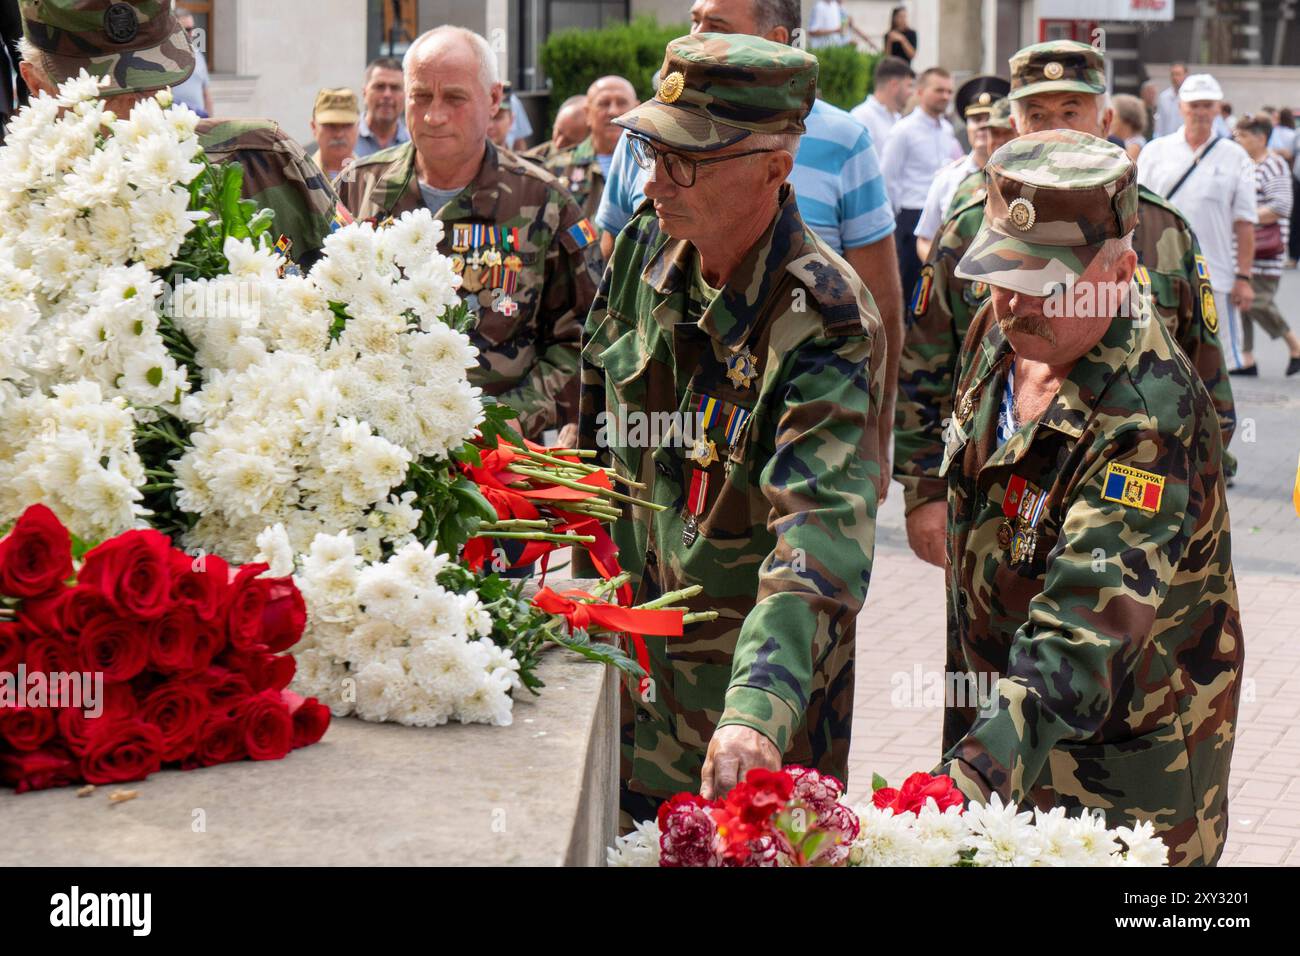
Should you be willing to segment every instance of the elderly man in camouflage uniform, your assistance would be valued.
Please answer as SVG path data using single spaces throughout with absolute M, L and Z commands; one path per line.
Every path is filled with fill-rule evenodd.
M 751 36 L 697 33 L 669 43 L 657 96 L 615 121 L 631 135 L 634 157 L 652 171 L 641 208 L 619 236 L 584 333 L 582 444 L 607 439 L 616 471 L 639 480 L 663 512 L 630 514 L 613 529 L 624 567 L 631 571 L 639 603 L 692 584 L 705 589 L 689 606 L 720 611 L 719 620 L 689 626 L 684 638 L 646 639 L 652 663 L 648 682 L 626 686 L 622 701 L 622 823 L 652 817 L 659 800 L 697 786 L 706 797 L 723 795 L 752 767 L 798 763 L 845 777 L 852 721 L 854 622 L 865 596 L 871 568 L 881 454 L 877 422 L 883 402 L 884 331 L 873 300 L 850 266 L 804 225 L 786 178 L 815 93 L 817 60 L 798 49 Z M 627 448 L 610 419 L 674 415 L 671 433 Z
M 964 281 L 953 270 L 971 243 L 984 217 L 983 198 L 979 193 L 955 211 L 940 232 L 912 296 L 899 375 L 894 475 L 904 485 L 909 543 L 919 557 L 937 565 L 943 565 L 944 483 L 937 474 L 943 447 L 943 431 L 952 414 L 952 388 L 959 347 L 976 311 L 988 300 L 988 283 Z M 1220 420 L 1225 469 L 1230 477 L 1235 464 L 1226 449 L 1235 427 L 1235 414 L 1227 371 L 1217 334 L 1218 324 L 1205 263 L 1189 225 L 1173 206 L 1145 188 L 1139 188 L 1139 224 L 1134 238 L 1139 278 L 1153 296 L 1155 309 L 1210 391 Z M 1011 60 L 1013 120 L 1019 133 L 1064 128 L 1104 136 L 1112 113 L 1106 105 L 1103 55 L 1093 47 L 1073 41 L 1051 41 L 1022 49 Z
M 586 114 L 590 133 L 581 143 L 569 149 L 554 153 L 545 162 L 545 168 L 566 185 L 587 218 L 594 221 L 604 187 L 605 178 L 622 130 L 612 121 L 637 104 L 636 90 L 628 80 L 620 76 L 604 76 L 592 83 L 586 95 Z
M 1202 381 L 1132 278 L 1139 267 L 1130 240 L 1140 208 L 1134 167 L 1123 150 L 1088 134 L 1055 130 L 1021 136 L 991 157 L 985 225 L 956 269 L 958 277 L 991 285 L 990 305 L 978 312 L 961 352 L 957 377 L 957 410 L 939 468 L 948 485 L 947 671 L 993 688 L 985 701 L 952 700 L 945 713 L 943 772 L 951 774 L 966 796 L 983 802 L 993 793 L 1017 804 L 1102 810 L 1110 827 L 1149 820 L 1167 844 L 1172 864 L 1215 863 L 1226 837 L 1228 783 L 1243 660 L 1218 416 Z M 1071 291 L 1055 304 L 1043 294 L 1064 282 Z
M 103 96 L 109 109 L 127 115 L 137 102 L 161 90 L 183 83 L 192 73 L 195 61 L 185 31 L 173 13 L 172 0 L 22 0 L 23 29 L 21 74 L 34 93 L 55 93 L 58 85 L 83 70 L 106 81 Z M 208 158 L 217 163 L 236 161 L 243 167 L 243 196 L 274 212 L 273 240 L 302 268 L 308 268 L 319 258 L 324 239 L 335 225 L 339 211 L 338 200 L 325 177 L 305 155 L 300 147 L 271 121 L 206 119 L 199 122 L 197 134 Z
M 595 232 L 567 191 L 552 176 L 487 140 L 487 126 L 502 100 L 502 85 L 496 78 L 495 57 L 485 39 L 467 30 L 445 26 L 428 32 L 414 43 L 406 55 L 407 126 L 412 140 L 361 159 L 342 175 L 337 185 L 344 203 L 356 218 L 381 222 L 413 209 L 428 207 L 447 228 L 440 248 L 462 277 L 461 298 L 478 319 L 471 338 L 480 351 L 480 367 L 470 380 L 514 409 L 526 437 L 540 440 L 545 429 L 566 427 L 558 440 L 568 446 L 576 434 L 580 326 L 594 297 L 599 274 Z

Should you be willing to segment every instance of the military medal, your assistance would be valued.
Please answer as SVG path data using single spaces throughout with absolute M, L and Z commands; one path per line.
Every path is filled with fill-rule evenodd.
M 1004 496 L 1003 511 L 1007 518 L 1014 518 L 1019 514 L 1021 502 L 1025 495 L 1027 488 L 1027 480 L 1020 476 L 1014 475 L 1009 479 Z
M 698 537 L 698 523 L 699 517 L 703 512 L 706 499 L 709 479 L 707 472 L 702 469 L 693 470 L 687 502 L 687 515 L 683 523 L 683 546 L 690 547 Z
M 518 263 L 518 258 L 512 255 L 505 260 L 505 271 L 502 289 L 505 294 L 500 300 L 497 307 L 500 312 L 508 317 L 512 317 L 518 309 L 517 303 L 513 300 L 512 296 L 516 290 L 518 278 L 518 269 L 510 265 L 512 258 Z
M 1020 498 L 1017 516 L 1017 528 L 1011 542 L 1010 560 L 1014 564 L 1024 563 L 1030 560 L 1035 552 L 1037 543 L 1038 527 L 1047 499 L 1046 493 L 1036 488 L 1029 488 Z
M 452 228 L 453 236 L 452 248 L 455 253 L 463 253 L 469 250 L 469 226 L 466 224 L 454 224 Z
M 736 388 L 748 388 L 758 373 L 757 365 L 747 346 L 738 352 L 727 357 L 727 377 Z
M 1013 525 L 1010 519 L 1004 518 L 1000 524 L 997 531 L 997 538 L 999 545 L 1003 550 L 1007 550 L 1011 545 L 1013 541 L 1014 535 Z
M 462 290 L 471 293 L 477 293 L 483 286 L 482 272 L 477 264 L 471 261 L 467 261 L 463 274 Z
M 719 460 L 717 453 L 716 443 L 702 436 L 696 442 L 689 456 L 701 469 L 706 468 Z
M 488 248 L 483 255 L 483 261 L 487 266 L 495 268 L 500 266 L 502 262 L 502 254 L 495 248 Z
M 455 274 L 460 275 L 463 273 L 465 266 L 465 259 L 460 253 L 454 253 L 450 258 L 450 262 L 452 270 Z

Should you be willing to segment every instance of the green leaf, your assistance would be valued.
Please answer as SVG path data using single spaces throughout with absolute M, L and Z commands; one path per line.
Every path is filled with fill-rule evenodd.
M 872 793 L 888 786 L 887 781 L 880 775 L 876 773 L 873 773 L 872 778 Z
M 93 542 L 89 542 L 84 540 L 75 534 L 71 534 L 72 555 L 74 562 L 80 562 L 88 552 L 96 546 Z

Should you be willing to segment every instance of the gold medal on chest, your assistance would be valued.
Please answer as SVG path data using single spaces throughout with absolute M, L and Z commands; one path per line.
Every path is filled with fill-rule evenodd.
M 730 382 L 737 388 L 748 388 L 759 373 L 756 362 L 748 347 L 744 347 L 738 352 L 727 357 L 727 376 Z

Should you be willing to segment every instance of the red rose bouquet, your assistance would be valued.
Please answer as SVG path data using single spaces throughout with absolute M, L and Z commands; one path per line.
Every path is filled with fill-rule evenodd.
M 174 548 L 165 536 L 153 530 L 128 530 L 88 551 L 76 567 L 71 535 L 48 508 L 36 504 L 26 510 L 0 544 L 0 782 L 24 791 L 82 782 L 114 783 L 141 779 L 166 766 L 188 769 L 241 759 L 281 759 L 292 749 L 319 741 L 329 723 L 329 710 L 314 698 L 305 699 L 285 689 L 294 675 L 294 658 L 284 654 L 301 636 L 307 618 L 303 598 L 290 578 L 262 578 L 266 565 L 254 564 L 235 569 L 216 556 L 192 557 Z

